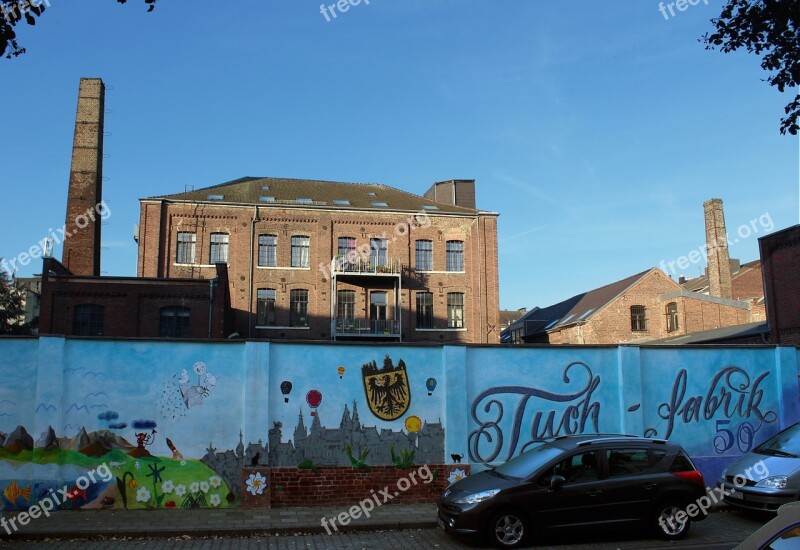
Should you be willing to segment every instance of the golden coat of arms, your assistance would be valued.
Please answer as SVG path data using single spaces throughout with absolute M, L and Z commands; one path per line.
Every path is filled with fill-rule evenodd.
M 400 358 L 398 365 L 394 366 L 391 358 L 387 355 L 384 360 L 382 369 L 378 367 L 376 361 L 372 361 L 362 366 L 362 378 L 367 402 L 372 413 L 382 420 L 395 420 L 404 415 L 410 406 L 411 394 L 405 362 Z

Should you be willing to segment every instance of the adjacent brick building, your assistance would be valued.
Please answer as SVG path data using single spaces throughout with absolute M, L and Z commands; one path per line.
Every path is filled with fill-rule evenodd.
M 767 318 L 770 331 L 770 344 L 800 346 L 800 224 L 778 231 L 759 239 L 760 252 L 763 271 L 767 305 Z
M 474 180 L 453 180 L 434 184 L 424 198 L 385 185 L 274 178 L 247 177 L 208 188 L 141 200 L 138 273 L 139 277 L 196 279 L 212 277 L 215 262 L 227 262 L 236 333 L 243 337 L 329 340 L 376 339 L 419 342 L 495 343 L 499 341 L 497 237 L 497 214 L 475 209 Z

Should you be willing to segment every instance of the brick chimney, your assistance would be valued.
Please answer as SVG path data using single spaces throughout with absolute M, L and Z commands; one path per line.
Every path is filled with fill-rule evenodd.
M 434 183 L 424 195 L 424 197 L 439 202 L 472 209 L 476 209 L 475 186 L 475 180 L 448 180 Z
M 727 236 L 722 203 L 722 199 L 710 199 L 704 203 L 707 254 L 709 287 L 709 295 L 717 297 L 731 299 L 732 295 L 731 270 L 730 265 Z
M 79 275 L 100 276 L 101 221 L 95 207 L 102 201 L 102 172 L 105 88 L 101 78 L 81 78 L 80 83 L 72 155 L 66 216 L 67 237 L 64 242 L 62 264 L 74 274 Z

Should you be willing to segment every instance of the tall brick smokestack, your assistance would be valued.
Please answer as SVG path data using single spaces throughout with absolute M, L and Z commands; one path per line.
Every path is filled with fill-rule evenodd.
M 100 78 L 82 78 L 80 81 L 66 215 L 67 236 L 64 242 L 62 262 L 73 274 L 79 275 L 100 276 L 101 219 L 96 210 L 96 205 L 102 201 L 102 174 L 105 86 Z
M 707 254 L 709 287 L 709 294 L 712 296 L 731 299 L 732 295 L 731 270 L 730 265 L 727 236 L 722 203 L 721 199 L 710 199 L 704 203 Z

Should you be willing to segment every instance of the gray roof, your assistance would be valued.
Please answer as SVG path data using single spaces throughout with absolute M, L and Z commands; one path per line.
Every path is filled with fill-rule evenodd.
M 209 187 L 173 194 L 157 196 L 141 200 L 160 200 L 231 204 L 240 204 L 270 206 L 290 206 L 308 208 L 318 207 L 340 209 L 366 209 L 376 211 L 402 211 L 427 212 L 432 215 L 439 213 L 451 213 L 473 215 L 482 211 L 439 202 L 382 184 L 367 184 L 284 178 L 258 177 L 246 177 Z
M 742 338 L 748 338 L 769 333 L 769 328 L 767 323 L 762 321 L 719 328 L 715 329 L 648 341 L 642 345 L 678 345 L 691 344 L 712 343 L 722 341 L 727 341 Z
M 588 320 L 605 306 L 637 282 L 657 268 L 652 268 L 616 282 L 574 296 L 561 302 L 542 309 L 537 308 L 529 312 L 508 328 L 513 330 L 524 324 L 524 336 L 528 337 L 545 332 L 552 329 L 564 327 Z

